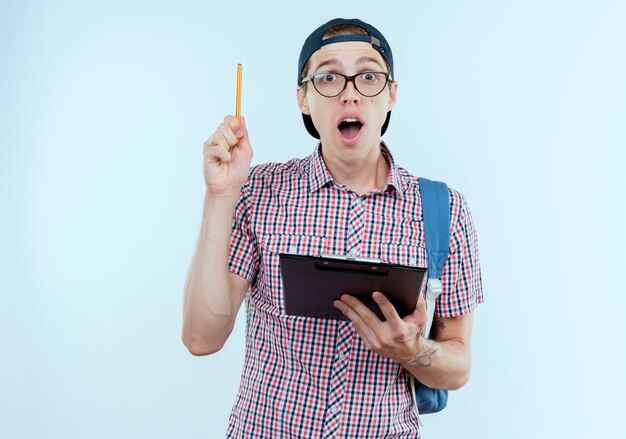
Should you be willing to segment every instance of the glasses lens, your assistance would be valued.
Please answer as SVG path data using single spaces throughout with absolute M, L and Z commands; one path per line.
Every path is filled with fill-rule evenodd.
M 355 84 L 358 91 L 363 95 L 368 97 L 372 97 L 378 95 L 384 88 L 387 82 L 387 77 L 385 73 L 379 72 L 364 72 L 355 77 Z
M 344 88 L 345 83 L 346 79 L 342 76 L 337 74 L 325 72 L 313 75 L 313 84 L 316 90 L 322 95 L 326 97 L 332 97 L 336 96 L 340 94 Z

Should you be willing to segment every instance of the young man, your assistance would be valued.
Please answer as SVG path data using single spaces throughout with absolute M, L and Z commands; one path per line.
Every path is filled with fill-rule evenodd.
M 450 189 L 451 215 L 450 253 L 443 272 L 444 291 L 437 302 L 434 339 L 428 340 L 420 335 L 427 318 L 422 297 L 413 313 L 401 319 L 383 293 L 371 292 L 387 320 L 382 321 L 358 299 L 346 294 L 334 304 L 350 321 L 327 320 L 284 315 L 283 292 L 278 253 L 354 255 L 407 265 L 427 266 L 418 179 L 396 164 L 381 136 L 386 130 L 397 93 L 391 49 L 380 31 L 358 20 L 335 19 L 320 27 L 307 38 L 300 55 L 297 98 L 307 130 L 321 141 L 311 156 L 284 164 L 268 164 L 250 168 L 252 151 L 245 123 L 229 115 L 204 144 L 205 205 L 199 242 L 186 284 L 184 311 L 183 341 L 193 355 L 206 355 L 218 351 L 231 333 L 238 310 L 246 297 L 247 324 L 246 352 L 241 385 L 228 427 L 228 437 L 293 438 L 358 437 L 362 438 L 419 437 L 418 415 L 410 388 L 410 373 L 429 387 L 455 390 L 467 382 L 470 371 L 470 341 L 474 307 L 483 300 L 475 230 L 467 205 L 459 193 Z

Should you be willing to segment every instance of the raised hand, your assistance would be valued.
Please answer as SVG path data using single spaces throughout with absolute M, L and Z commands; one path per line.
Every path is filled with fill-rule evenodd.
M 215 131 L 204 144 L 203 161 L 203 166 L 207 195 L 215 198 L 230 197 L 238 196 L 241 188 L 247 178 L 253 153 L 247 131 L 244 117 L 240 120 L 230 115 L 225 117 L 223 122 L 217 127 Z

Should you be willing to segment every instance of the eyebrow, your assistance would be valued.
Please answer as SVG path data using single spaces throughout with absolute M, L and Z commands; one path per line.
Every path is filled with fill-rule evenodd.
M 335 58 L 331 58 L 331 59 L 324 61 L 318 65 L 315 70 L 319 70 L 323 67 L 328 66 L 340 67 L 343 66 L 342 62 Z M 374 58 L 367 56 L 363 56 L 356 60 L 356 65 L 370 63 L 374 63 L 381 67 L 380 63 Z
M 337 67 L 342 65 L 342 63 L 337 59 L 333 58 L 323 62 L 319 65 L 317 67 L 315 70 L 318 70 L 323 67 L 328 66 L 335 66 Z
M 374 58 L 366 56 L 363 56 L 356 61 L 357 64 L 362 64 L 369 63 L 369 62 L 377 64 L 380 67 L 382 67 L 378 61 Z

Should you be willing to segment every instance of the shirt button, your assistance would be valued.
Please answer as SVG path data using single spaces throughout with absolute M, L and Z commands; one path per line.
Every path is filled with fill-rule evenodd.
M 340 410 L 338 407 L 332 407 L 331 410 L 330 410 L 333 415 L 337 414 Z
M 294 254 L 298 253 L 297 252 L 297 249 L 295 245 L 291 245 L 289 248 L 289 253 Z
M 352 249 L 349 253 L 350 256 L 356 256 L 358 255 L 358 251 L 356 249 Z
M 341 361 L 342 360 L 344 360 L 346 356 L 344 355 L 346 354 L 341 353 L 337 355 L 337 359 Z

